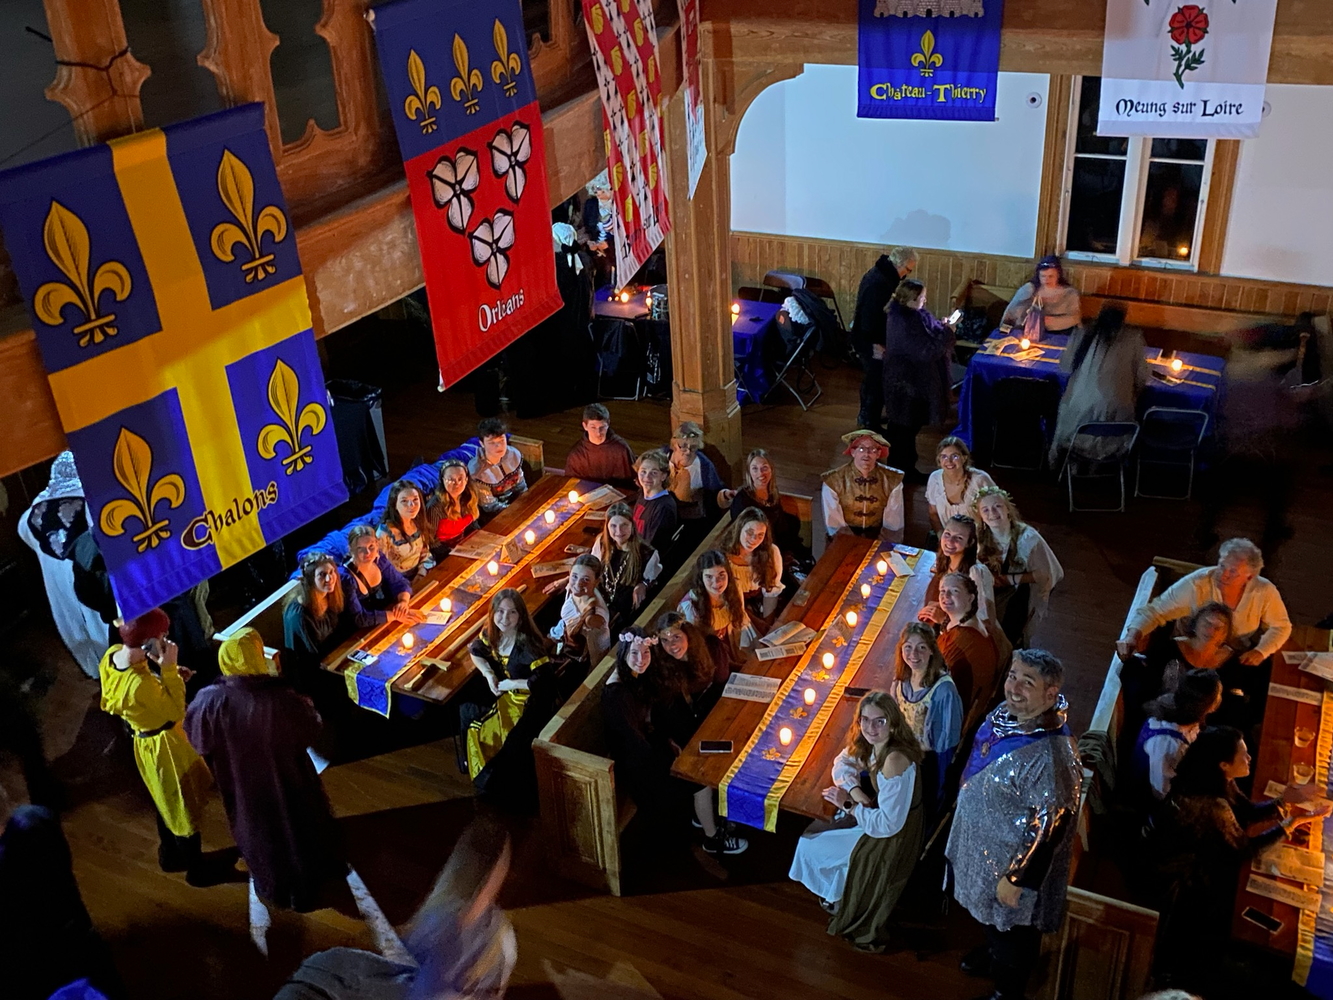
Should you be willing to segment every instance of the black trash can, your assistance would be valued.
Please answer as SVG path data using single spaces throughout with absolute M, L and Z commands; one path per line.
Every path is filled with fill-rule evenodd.
M 332 402 L 334 429 L 340 453 L 345 484 L 350 494 L 356 495 L 389 475 L 382 414 L 382 390 L 378 387 L 352 380 L 336 379 L 325 383 Z

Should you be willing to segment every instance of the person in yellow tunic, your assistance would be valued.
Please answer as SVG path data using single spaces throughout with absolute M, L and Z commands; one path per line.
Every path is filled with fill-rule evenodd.
M 842 529 L 867 537 L 885 537 L 897 541 L 904 526 L 903 471 L 884 465 L 890 454 L 890 443 L 878 433 L 864 429 L 858 429 L 840 437 L 851 462 L 824 473 L 822 477 L 821 500 L 826 527 L 830 536 Z
M 212 782 L 206 765 L 187 740 L 182 727 L 185 711 L 185 684 L 194 672 L 177 663 L 177 645 L 166 638 L 171 621 L 162 609 L 155 609 L 118 627 L 123 643 L 109 647 L 99 665 L 102 710 L 123 719 L 131 733 L 136 764 L 156 807 L 160 839 L 159 862 L 164 871 L 186 871 L 189 882 L 202 875 L 200 840 L 197 821 Z M 156 674 L 149 665 L 158 666 Z
M 472 663 L 485 679 L 496 700 L 490 708 L 466 725 L 467 772 L 479 789 L 521 799 L 535 794 L 535 773 L 530 744 L 558 707 L 548 641 L 542 636 L 533 623 L 519 591 L 505 588 L 492 599 L 488 625 L 470 648 Z

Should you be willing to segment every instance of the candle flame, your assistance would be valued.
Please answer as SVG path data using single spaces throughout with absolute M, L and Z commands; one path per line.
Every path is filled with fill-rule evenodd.
M 889 565 L 886 560 L 881 559 L 876 564 L 876 570 L 879 575 L 883 576 L 887 574 L 889 567 Z
M 806 705 L 813 705 L 817 696 L 815 689 L 811 688 L 805 688 L 803 695 L 804 701 Z
M 792 730 L 788 727 L 785 726 L 780 728 L 778 735 L 780 743 L 785 747 L 791 743 L 793 735 Z
M 629 291 L 622 291 L 619 296 L 620 303 L 628 303 L 631 297 Z
M 834 666 L 835 660 L 834 654 L 831 652 L 825 652 L 822 657 L 822 664 L 825 669 L 830 669 Z
M 864 599 L 868 599 L 871 594 L 871 588 L 869 584 L 863 584 L 860 589 L 861 594 Z
M 858 618 L 855 611 L 848 611 L 845 616 L 845 621 L 849 627 L 853 627 L 857 624 Z
M 1178 373 L 1183 370 L 1184 364 L 1182 360 L 1178 358 L 1174 358 L 1171 362 L 1170 366 L 1173 372 Z
M 402 639 L 402 644 L 405 649 L 410 649 L 413 647 L 415 640 L 414 634 L 409 631 L 403 634 Z
M 451 612 L 452 608 L 452 603 L 449 597 L 443 597 L 438 604 L 441 611 L 447 614 Z
M 524 537 L 525 542 L 529 545 L 535 544 L 536 538 L 535 531 L 530 529 L 525 532 Z
M 577 504 L 579 501 L 579 494 L 577 490 L 571 490 L 568 495 L 568 499 L 571 504 Z
M 1030 348 L 1031 342 L 1029 338 L 1024 337 L 1020 341 L 1020 347 L 1022 350 L 1026 350 Z
M 739 315 L 740 311 L 740 306 L 738 302 L 733 302 L 730 307 L 732 316 L 735 317 Z
M 487 570 L 490 575 L 494 576 L 498 575 L 499 569 L 499 564 L 494 560 L 492 560 L 487 563 Z
M 555 520 L 555 514 L 553 510 L 547 510 L 544 515 L 544 519 L 547 524 L 553 524 Z

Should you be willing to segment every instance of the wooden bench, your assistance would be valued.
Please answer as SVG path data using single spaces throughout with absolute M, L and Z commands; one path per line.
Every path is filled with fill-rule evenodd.
M 561 875 L 618 896 L 623 892 L 620 836 L 636 812 L 632 800 L 617 791 L 614 767 L 604 733 L 600 701 L 604 683 L 614 667 L 614 651 L 602 660 L 550 721 L 534 744 L 543 832 L 547 842 L 547 855 Z M 732 520 L 724 516 L 637 617 L 636 624 L 649 628 L 661 613 L 675 609 L 688 589 L 698 554 L 717 546 Z M 802 541 L 811 541 L 811 498 L 783 494 L 783 509 L 802 518 Z
M 282 648 L 284 638 L 283 614 L 286 603 L 297 587 L 298 581 L 290 579 L 283 582 L 274 592 L 251 608 L 228 626 L 214 633 L 213 639 L 220 642 L 230 638 L 246 626 L 256 628 L 268 649 Z M 541 440 L 510 434 L 510 442 L 521 455 L 525 478 L 530 483 L 536 482 L 544 473 L 544 445 Z

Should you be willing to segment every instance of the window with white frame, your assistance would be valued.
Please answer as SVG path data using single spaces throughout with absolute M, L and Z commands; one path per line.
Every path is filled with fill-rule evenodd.
M 1212 140 L 1134 137 L 1104 137 L 1096 134 L 1101 78 L 1083 76 L 1077 83 L 1065 165 L 1061 223 L 1062 251 L 1071 258 L 1174 268 L 1196 269 L 1213 152 Z

